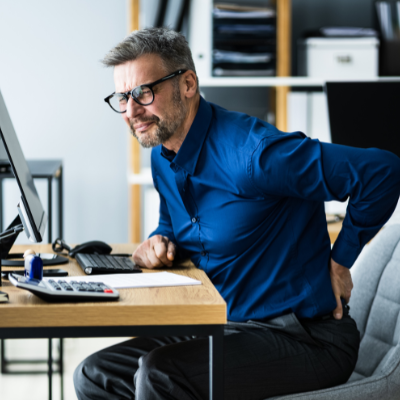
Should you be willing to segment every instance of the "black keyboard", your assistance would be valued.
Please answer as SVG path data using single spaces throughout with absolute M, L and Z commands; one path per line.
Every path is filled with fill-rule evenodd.
M 105 255 L 89 254 L 79 253 L 74 256 L 84 272 L 89 275 L 92 274 L 124 273 L 138 273 L 142 272 L 140 268 L 134 263 L 130 257 L 119 256 Z
M 37 280 L 10 274 L 9 279 L 12 284 L 19 288 L 27 290 L 33 293 L 44 300 L 51 302 L 66 302 L 97 301 L 101 300 L 106 301 L 116 300 L 119 298 L 119 294 L 117 290 L 103 283 L 93 282 L 72 281 L 68 282 L 62 279 Z

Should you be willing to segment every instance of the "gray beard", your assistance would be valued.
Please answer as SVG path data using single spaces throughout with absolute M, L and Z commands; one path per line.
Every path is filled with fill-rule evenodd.
M 140 120 L 143 122 L 153 121 L 157 126 L 156 131 L 150 135 L 144 134 L 140 139 L 136 134 L 132 123 L 130 124 L 131 134 L 138 140 L 142 147 L 147 148 L 155 147 L 168 141 L 175 133 L 178 128 L 184 121 L 186 114 L 186 108 L 180 97 L 179 85 L 178 84 L 175 88 L 172 101 L 173 101 L 174 109 L 171 113 L 166 114 L 163 120 L 160 120 L 156 115 L 145 120 Z

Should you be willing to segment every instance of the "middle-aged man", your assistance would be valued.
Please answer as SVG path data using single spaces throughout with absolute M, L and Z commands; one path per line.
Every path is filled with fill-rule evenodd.
M 300 132 L 283 133 L 264 121 L 244 114 L 229 111 L 206 101 L 200 96 L 198 82 L 190 50 L 183 36 L 168 29 L 155 28 L 135 31 L 108 53 L 103 62 L 114 69 L 115 93 L 106 99 L 114 110 L 120 114 L 143 147 L 152 147 L 152 177 L 161 201 L 159 225 L 155 232 L 137 248 L 132 257 L 136 263 L 145 268 L 170 267 L 174 260 L 190 258 L 197 268 L 204 270 L 227 303 L 228 321 L 224 338 L 224 378 L 226 399 L 263 399 L 271 396 L 322 389 L 346 382 L 356 365 L 360 337 L 355 323 L 348 313 L 348 301 L 353 287 L 349 270 L 364 246 L 389 218 L 396 206 L 400 191 L 400 159 L 388 151 L 345 147 L 312 140 Z M 108 399 L 208 399 L 208 337 L 156 337 L 133 339 L 98 352 L 82 362 L 75 372 L 74 379 L 79 400 Z M 349 201 L 343 227 L 332 250 L 327 230 L 323 201 Z

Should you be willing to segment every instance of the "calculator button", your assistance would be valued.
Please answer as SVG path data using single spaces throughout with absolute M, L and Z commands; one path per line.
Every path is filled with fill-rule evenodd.
M 104 289 L 104 293 L 113 293 L 113 290 L 111 289 Z
M 71 286 L 69 284 L 65 283 L 61 283 L 62 288 L 67 291 L 71 291 L 73 290 Z
M 54 281 L 51 282 L 49 281 L 51 285 L 54 290 L 61 290 L 61 287 Z

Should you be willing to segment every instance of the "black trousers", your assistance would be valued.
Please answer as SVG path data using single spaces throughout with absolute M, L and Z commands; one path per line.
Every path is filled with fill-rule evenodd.
M 342 320 L 338 321 L 331 316 L 316 320 L 303 320 L 299 322 L 293 314 L 275 324 L 255 322 L 230 324 L 225 328 L 224 345 L 224 373 L 225 399 L 259 400 L 279 395 L 317 390 L 338 385 L 346 382 L 354 369 L 357 359 L 360 337 L 355 322 L 346 312 Z M 208 337 L 140 337 L 112 346 L 90 356 L 79 365 L 74 374 L 75 389 L 79 400 L 119 400 L 125 399 L 153 400 L 170 399 L 189 400 L 209 399 L 209 344 Z

